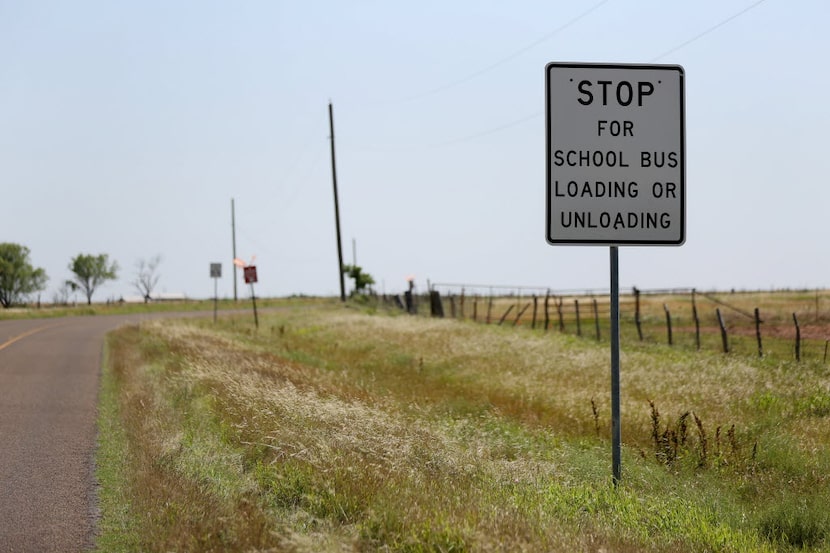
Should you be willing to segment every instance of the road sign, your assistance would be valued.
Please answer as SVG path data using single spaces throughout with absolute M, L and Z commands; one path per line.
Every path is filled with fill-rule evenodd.
M 210 274 L 211 278 L 221 278 L 221 263 L 211 263 L 210 266 Z
M 685 240 L 685 143 L 684 69 L 677 65 L 646 65 L 551 63 L 546 66 L 547 192 L 546 238 L 550 244 L 619 245 L 681 245 Z
M 257 271 L 256 266 L 251 265 L 250 266 L 246 266 L 243 270 L 245 282 L 246 284 L 250 284 L 257 283 Z

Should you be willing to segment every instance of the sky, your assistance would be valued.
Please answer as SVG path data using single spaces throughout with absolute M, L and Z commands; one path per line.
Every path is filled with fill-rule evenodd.
M 75 255 L 105 253 L 120 265 L 119 278 L 99 288 L 94 301 L 135 295 L 136 263 L 160 255 L 158 291 L 213 298 L 210 262 L 223 263 L 218 297 L 233 297 L 231 201 L 235 208 L 237 256 L 258 266 L 257 297 L 339 294 L 328 105 L 332 105 L 344 264 L 355 262 L 375 278 L 378 292 L 400 293 L 411 275 L 419 289 L 435 284 L 531 286 L 560 291 L 609 288 L 609 249 L 604 246 L 551 246 L 546 242 L 545 66 L 550 62 L 679 64 L 684 68 L 686 117 L 686 244 L 619 248 L 620 287 L 720 289 L 825 288 L 830 280 L 827 166 L 830 75 L 828 68 L 830 4 L 822 1 L 743 0 L 467 1 L 218 1 L 0 0 L 0 241 L 27 245 L 34 265 L 45 269 L 50 281 L 41 298 L 49 302 L 70 274 L 68 264 Z M 239 275 L 238 297 L 251 294 Z

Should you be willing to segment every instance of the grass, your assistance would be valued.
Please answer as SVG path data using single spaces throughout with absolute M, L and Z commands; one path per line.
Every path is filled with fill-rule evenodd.
M 672 324 L 672 342 L 675 347 L 690 350 L 697 348 L 693 310 L 693 302 L 697 309 L 700 328 L 700 349 L 707 351 L 722 351 L 722 344 L 715 309 L 720 309 L 726 325 L 730 352 L 743 356 L 758 356 L 758 346 L 753 312 L 758 307 L 761 318 L 762 349 L 764 354 L 781 360 L 794 359 L 796 332 L 792 315 L 796 313 L 802 330 L 801 355 L 804 360 L 823 360 L 830 336 L 830 290 L 814 291 L 742 292 L 706 292 L 693 295 L 689 292 L 666 294 L 642 294 L 640 300 L 640 317 L 644 342 L 652 344 L 667 344 L 668 338 L 665 309 L 670 311 Z M 564 332 L 574 335 L 580 332 L 582 337 L 594 340 L 596 336 L 596 322 L 592 301 L 597 300 L 600 326 L 600 340 L 608 342 L 609 296 L 577 296 L 560 297 Z M 533 325 L 533 310 L 529 307 L 517 322 L 515 316 L 524 306 L 532 305 L 532 297 L 494 297 L 491 322 L 496 323 L 509 308 L 511 312 L 503 324 L 509 326 L 516 324 L 527 327 Z M 640 340 L 635 322 L 636 306 L 634 296 L 622 290 L 621 304 L 621 333 L 624 340 L 632 344 Z M 473 314 L 472 302 L 478 302 L 477 321 L 485 321 L 489 297 L 469 298 L 465 300 L 464 318 L 471 319 Z M 560 323 L 556 297 L 549 300 L 549 330 L 559 331 Z M 544 296 L 538 298 L 536 328 L 544 327 Z M 455 295 L 456 317 L 461 318 L 459 295 Z M 444 298 L 444 313 L 450 314 L 449 298 Z M 578 325 L 576 302 L 579 306 Z
M 72 316 L 114 315 L 171 312 L 214 311 L 214 299 L 206 300 L 184 300 L 151 302 L 146 304 L 142 303 L 95 302 L 91 305 L 80 303 L 71 305 L 44 304 L 39 307 L 29 305 L 0 310 L 0 320 L 14 319 L 53 318 Z M 264 310 L 274 307 L 281 307 L 294 304 L 324 303 L 328 301 L 322 298 L 300 297 L 278 299 L 272 298 L 257 298 L 257 308 Z M 218 311 L 225 313 L 231 311 L 250 310 L 250 298 L 240 298 L 239 301 L 224 299 L 218 301 L 216 306 Z
M 261 316 L 259 333 L 254 331 L 248 317 L 143 323 L 110 335 L 102 393 L 98 465 L 102 514 L 98 551 L 802 551 L 830 551 L 828 400 L 830 376 L 822 364 L 785 362 L 622 342 L 623 481 L 616 490 L 610 481 L 608 345 L 557 333 L 525 332 L 509 328 L 387 314 L 329 304 L 296 304 Z

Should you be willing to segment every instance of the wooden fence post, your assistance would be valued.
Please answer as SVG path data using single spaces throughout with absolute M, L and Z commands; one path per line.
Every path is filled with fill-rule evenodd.
M 538 305 L 538 299 L 535 293 L 533 296 L 533 307 L 532 320 L 532 324 L 531 328 L 534 329 L 536 328 L 537 313 Z
M 562 308 L 564 300 L 561 296 L 556 298 L 557 304 L 557 308 L 559 327 L 559 332 L 565 332 L 565 327 L 564 320 Z
M 672 327 L 672 323 L 670 311 L 667 305 L 664 302 L 664 309 L 666 317 L 667 329 L 667 333 L 668 345 L 672 346 L 673 344 Z
M 513 323 L 514 328 L 519 322 L 521 317 L 528 308 L 530 307 L 531 303 L 529 302 L 519 311 Z
M 477 323 L 477 310 L 478 296 L 474 294 L 473 301 L 473 321 Z
M 696 292 L 694 288 L 692 291 L 692 307 L 693 317 L 695 325 L 695 333 L 696 349 L 699 351 L 701 347 L 700 338 L 700 323 L 697 309 L 695 296 Z
M 436 290 L 432 290 L 429 292 L 430 308 L 430 312 L 432 317 L 444 318 L 443 304 L 442 303 L 440 293 Z
M 452 319 L 456 319 L 456 309 L 455 296 L 451 293 L 449 297 L 450 307 L 450 314 Z
M 544 329 L 546 333 L 549 328 L 549 308 L 550 290 L 547 290 L 546 293 L 544 305 Z
M 593 302 L 593 307 L 595 324 L 596 340 L 599 341 L 601 340 L 599 319 L 598 306 L 597 300 L 594 297 Z
M 829 345 L 830 347 L 830 340 L 826 340 L 825 343 L 824 353 L 824 357 L 823 361 L 826 365 L 827 360 L 828 348 Z
M 581 336 L 581 323 L 580 318 L 579 303 L 578 299 L 574 299 L 575 307 L 576 320 L 577 328 L 577 336 Z
M 796 360 L 799 361 L 801 360 L 801 337 L 800 326 L 797 318 L 796 313 L 793 313 L 793 318 L 796 329 L 796 342 L 795 346 Z
M 499 326 L 501 326 L 509 313 L 510 313 L 515 306 L 515 305 L 511 303 L 506 312 L 503 314 L 498 323 Z
M 493 299 L 492 292 L 491 292 L 488 300 L 487 313 L 486 320 L 486 324 L 490 324 L 491 320 L 491 315 L 493 303 Z
M 759 308 L 755 307 L 754 312 L 755 320 L 756 336 L 758 348 L 758 353 L 759 357 L 763 357 L 762 339 L 761 332 L 761 328 L 760 326 L 762 321 L 760 317 Z
M 719 308 L 716 308 L 716 312 L 718 321 L 720 328 L 722 341 L 723 351 L 725 353 L 729 353 L 728 339 L 727 330 L 721 313 Z
M 463 321 L 465 318 L 465 290 L 466 289 L 462 288 L 460 298 L 460 317 Z
M 640 290 L 634 286 L 633 290 L 635 298 L 635 324 L 637 329 L 639 340 L 643 342 L 643 336 L 641 324 L 640 299 Z

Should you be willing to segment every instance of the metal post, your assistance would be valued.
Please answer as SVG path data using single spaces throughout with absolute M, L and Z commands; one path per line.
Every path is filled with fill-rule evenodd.
M 217 289 L 218 279 L 217 277 L 214 277 L 214 315 L 213 319 L 215 324 L 217 321 L 218 299 L 218 293 Z
M 619 317 L 619 274 L 618 247 L 610 246 L 610 255 L 611 337 L 611 391 L 612 421 L 612 461 L 613 483 L 616 488 L 621 480 L 621 428 L 620 405 L 620 340 Z
M 251 296 L 252 300 L 254 317 L 255 321 L 255 326 L 258 330 L 258 317 L 256 304 L 255 297 L 254 287 L 253 282 L 250 284 L 251 290 Z
M 238 301 L 237 286 L 237 267 L 235 261 L 237 257 L 236 249 L 235 226 L 235 209 L 234 200 L 232 197 L 231 201 L 232 229 L 232 235 L 233 261 L 232 265 L 233 273 L 233 279 L 234 301 Z

